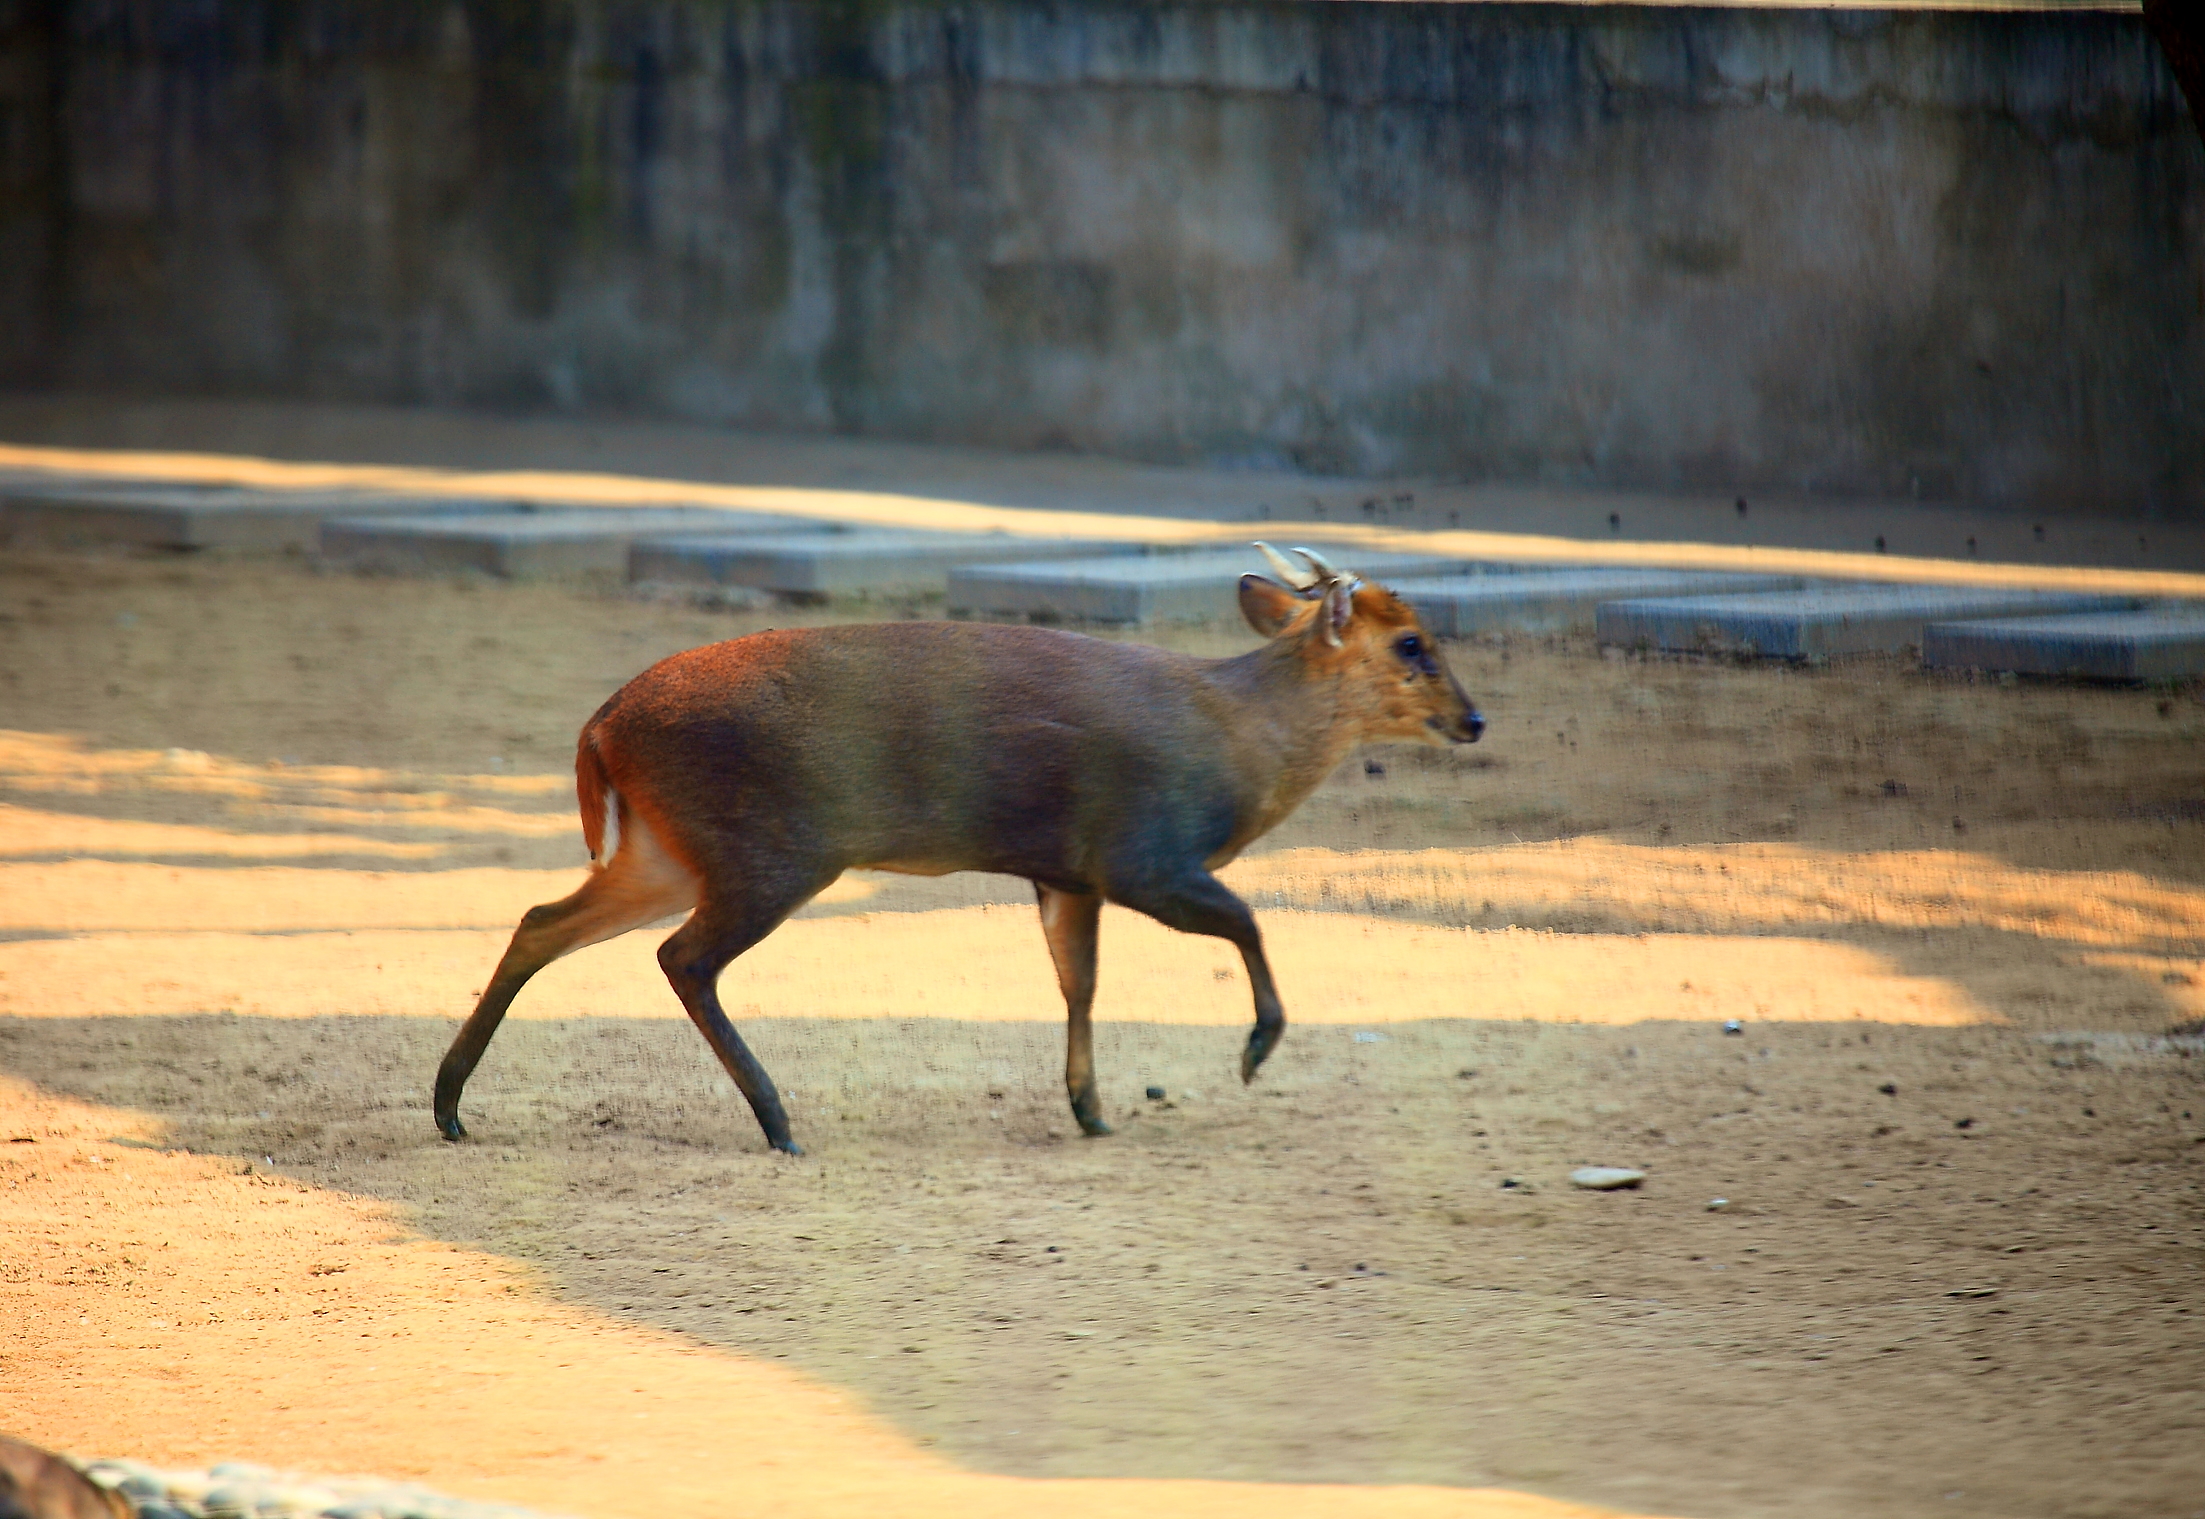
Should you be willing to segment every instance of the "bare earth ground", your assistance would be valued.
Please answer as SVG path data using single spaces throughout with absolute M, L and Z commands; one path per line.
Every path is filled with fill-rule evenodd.
M 430 1071 L 522 908 L 568 890 L 582 861 L 565 763 L 577 724 L 624 677 L 682 646 L 838 612 L 726 615 L 593 590 L 351 578 L 286 562 L 13 554 L 0 570 L 0 1141 L 0 1422 L 61 1447 L 183 1464 L 234 1456 L 323 1471 L 369 1470 L 581 1513 L 1564 1514 L 1576 1503 L 1692 1516 L 2205 1514 L 2205 1059 L 2167 1031 L 2205 1017 L 2205 707 L 2196 691 L 1973 684 L 1872 660 L 1813 671 L 1614 659 L 1569 639 L 1452 648 L 1494 727 L 1476 751 L 1374 751 L 1382 776 L 1352 764 L 1230 877 L 1263 914 L 1294 1026 L 1255 1087 L 1232 1079 L 1247 990 L 1230 953 L 1113 911 L 1105 931 L 1098 1053 L 1119 1135 L 1077 1140 L 1060 1095 L 1060 1008 L 1021 882 L 849 879 L 728 974 L 727 999 L 789 1097 L 805 1160 L 772 1157 L 634 935 L 552 968 L 525 995 L 467 1095 L 471 1144 L 441 1144 L 426 1112 Z M 1564 1179 L 1580 1163 L 1643 1165 L 1639 1193 L 1579 1194 Z M 1157 634 L 1206 653 L 1246 646 L 1240 632 Z

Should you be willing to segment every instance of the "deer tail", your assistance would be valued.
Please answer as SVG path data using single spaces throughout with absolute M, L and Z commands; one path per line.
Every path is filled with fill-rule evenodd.
M 576 760 L 576 787 L 581 825 L 593 868 L 604 869 L 609 865 L 621 842 L 621 800 L 612 786 L 602 758 L 595 745 L 593 732 L 585 730 L 578 744 Z

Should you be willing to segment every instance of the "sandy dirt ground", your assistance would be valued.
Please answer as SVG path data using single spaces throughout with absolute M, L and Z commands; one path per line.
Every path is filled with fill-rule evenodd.
M 1525 1514 L 2145 1516 L 2205 1513 L 2205 1050 L 2205 707 L 2197 692 L 1966 682 L 1879 660 L 1804 670 L 1613 658 L 1571 639 L 1479 643 L 1449 653 L 1494 726 L 1474 751 L 1372 750 L 1228 875 L 1264 921 L 1293 1023 L 1254 1087 L 1234 1077 L 1248 990 L 1230 953 L 1112 910 L 1105 924 L 1097 1054 L 1117 1136 L 1079 1140 L 1061 1099 L 1061 1010 L 1022 882 L 850 877 L 728 973 L 725 998 L 787 1093 L 804 1160 L 771 1155 L 634 935 L 551 968 L 527 991 L 466 1095 L 467 1145 L 440 1143 L 427 1114 L 430 1072 L 521 909 L 566 892 L 583 862 L 566 766 L 575 727 L 617 683 L 667 652 L 767 625 L 923 608 L 721 613 L 599 589 L 355 578 L 288 562 L 15 553 L 0 555 L 0 1378 L 17 1431 L 81 1452 L 381 1473 L 577 1513 Z M 1573 1192 L 1566 1173 L 1582 1163 L 1644 1167 L 1637 1193 Z M 1248 634 L 1216 628 L 1153 635 L 1201 653 L 1246 647 Z

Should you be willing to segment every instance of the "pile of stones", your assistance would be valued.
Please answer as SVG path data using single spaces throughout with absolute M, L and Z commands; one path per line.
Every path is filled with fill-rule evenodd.
M 321 1478 L 280 1472 L 245 1462 L 225 1462 L 202 1471 L 166 1471 L 123 1458 L 84 1462 L 81 1468 L 89 1479 L 126 1497 L 139 1519 L 553 1519 L 548 1516 L 510 1504 L 459 1499 L 411 1485 L 368 1478 Z

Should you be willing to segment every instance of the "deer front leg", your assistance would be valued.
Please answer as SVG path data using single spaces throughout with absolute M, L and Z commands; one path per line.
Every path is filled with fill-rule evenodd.
M 1285 1024 L 1283 1009 L 1260 940 L 1251 923 L 1251 938 L 1240 947 L 1253 990 L 1255 1020 L 1242 1054 L 1241 1073 L 1244 1084 L 1252 1083 L 1257 1072 L 1282 1038 Z
M 1091 1011 L 1095 986 L 1101 897 L 1063 891 L 1036 883 L 1043 928 L 1067 1008 L 1066 1087 L 1074 1116 L 1084 1133 L 1095 1138 L 1113 1132 L 1102 1117 L 1093 1064 Z
M 1241 1073 L 1244 1083 L 1250 1082 L 1284 1034 L 1284 1013 L 1253 916 L 1245 904 L 1212 874 L 1201 870 L 1163 881 L 1139 881 L 1129 885 L 1113 885 L 1112 898 L 1176 930 L 1226 939 L 1240 949 L 1253 992 L 1255 1022 L 1242 1053 Z

